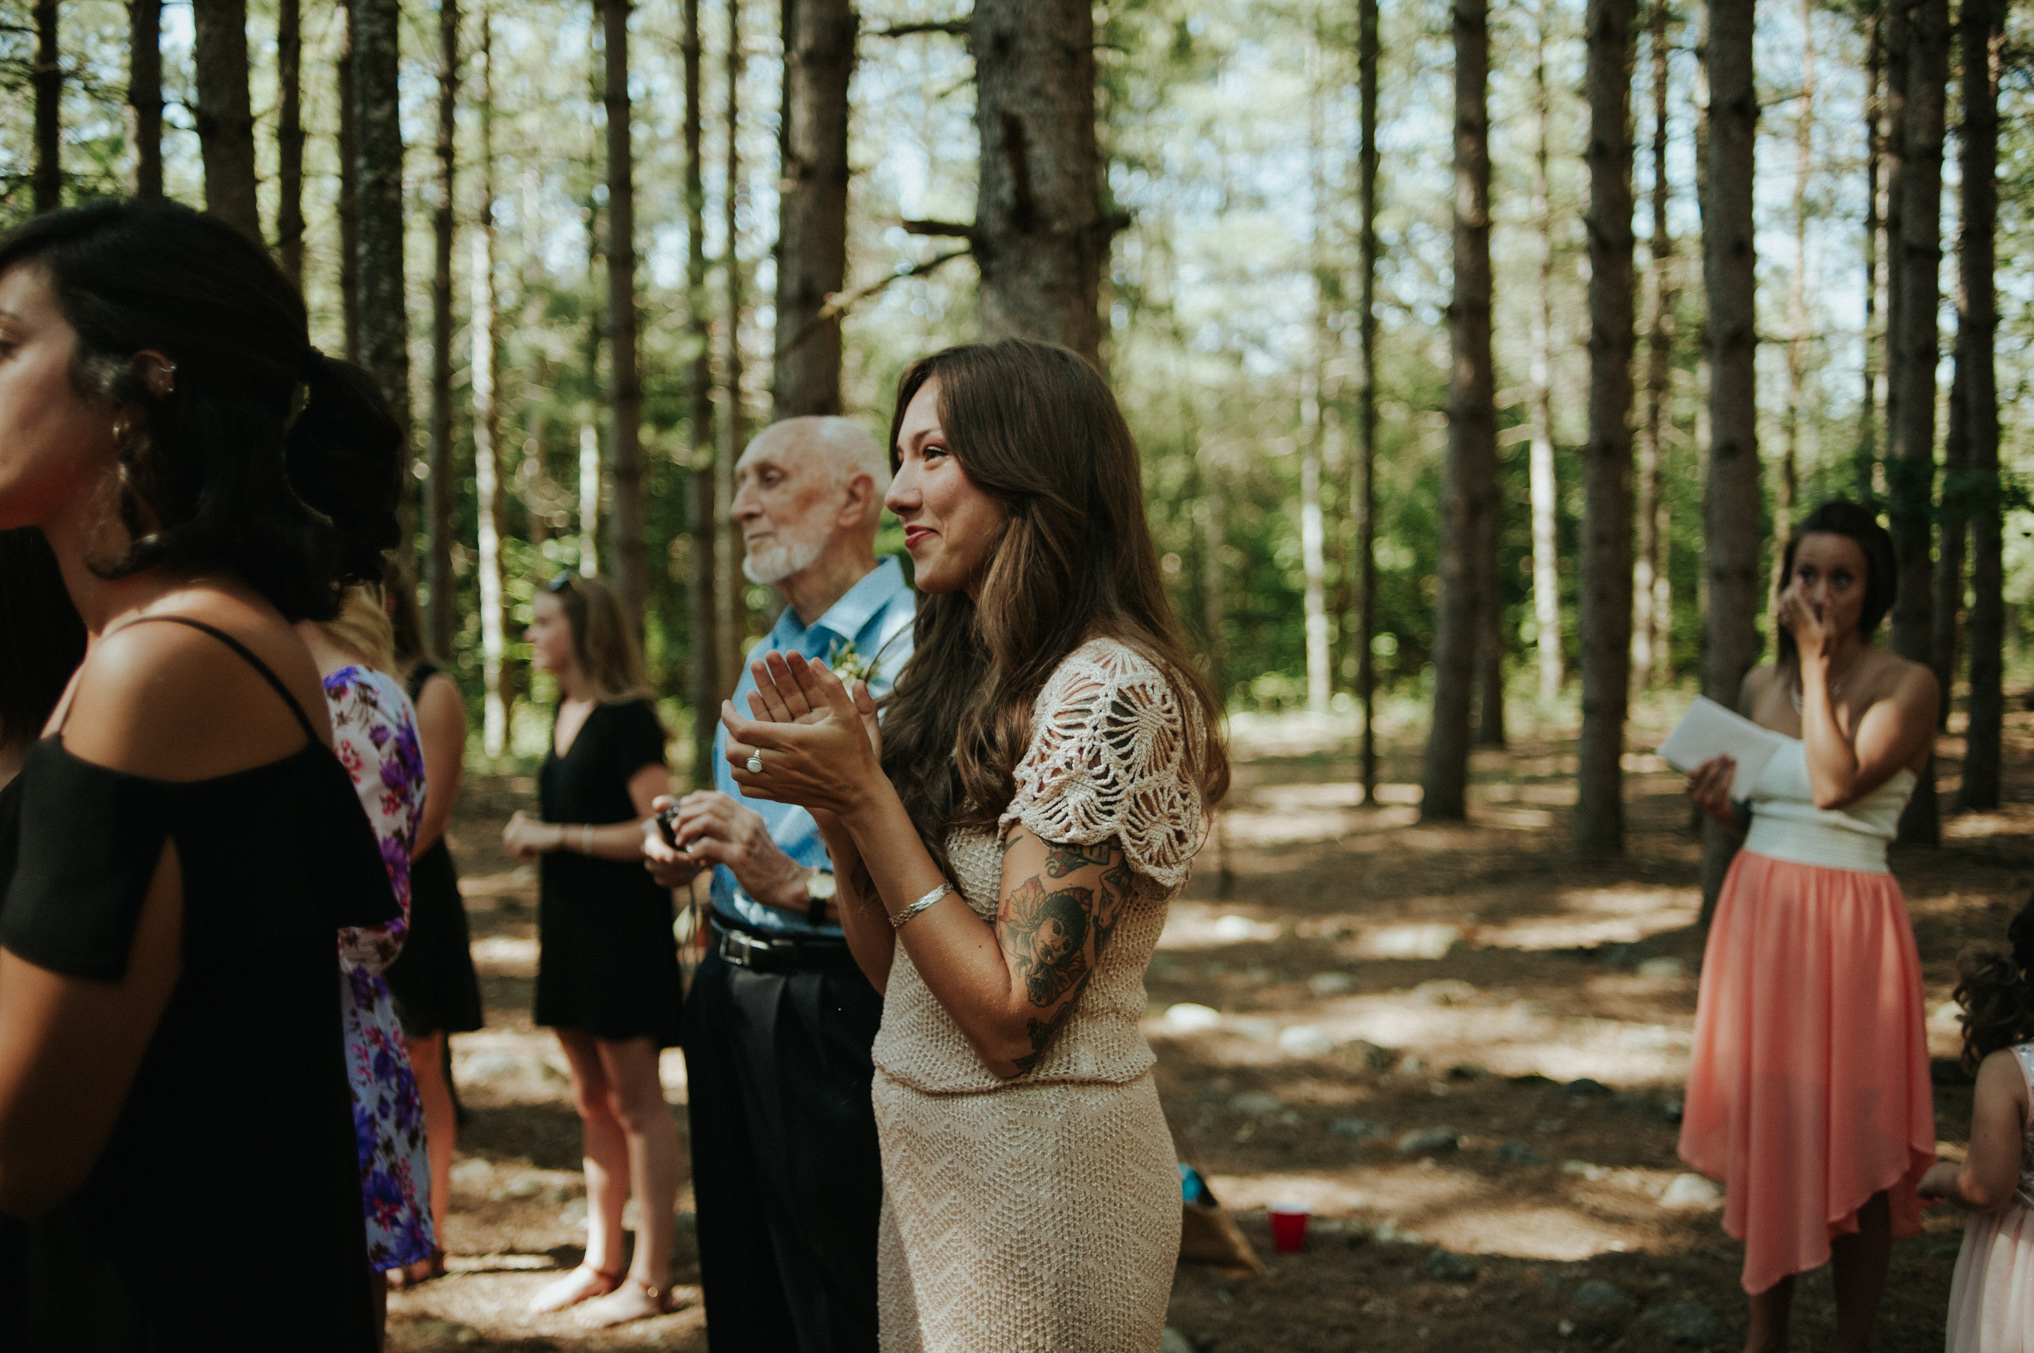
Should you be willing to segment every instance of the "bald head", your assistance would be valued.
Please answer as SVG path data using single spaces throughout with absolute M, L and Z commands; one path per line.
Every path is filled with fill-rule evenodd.
M 838 417 L 804 417 L 777 422 L 756 435 L 737 462 L 731 514 L 745 544 L 744 573 L 752 581 L 775 586 L 808 623 L 875 566 L 873 549 L 889 477 L 888 464 L 875 440 L 853 421 Z
M 845 489 L 857 475 L 868 475 L 871 487 L 866 523 L 871 528 L 877 523 L 890 480 L 890 464 L 879 443 L 857 422 L 840 416 L 808 416 L 782 420 L 762 429 L 750 443 L 741 460 L 747 464 L 753 456 L 806 461 L 832 488 Z

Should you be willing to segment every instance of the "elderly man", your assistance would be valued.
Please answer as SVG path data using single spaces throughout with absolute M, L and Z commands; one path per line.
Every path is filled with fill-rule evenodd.
M 818 829 L 804 809 L 741 798 L 724 757 L 725 730 L 715 739 L 716 790 L 692 793 L 678 803 L 675 852 L 651 835 L 644 848 L 660 880 L 683 885 L 699 868 L 712 867 L 712 938 L 686 1004 L 684 1037 L 704 1299 L 714 1353 L 826 1353 L 877 1348 L 876 1249 L 881 1192 L 880 1160 L 871 1102 L 871 1053 L 882 1002 L 849 955 L 834 909 L 834 881 Z M 746 541 L 745 575 L 777 589 L 788 605 L 775 629 L 754 651 L 796 652 L 863 673 L 878 694 L 888 689 L 911 649 L 915 599 L 894 559 L 878 564 L 873 547 L 890 468 L 876 441 L 846 418 L 798 418 L 760 432 L 738 461 L 732 514 Z M 743 711 L 755 681 L 745 668 L 733 700 Z

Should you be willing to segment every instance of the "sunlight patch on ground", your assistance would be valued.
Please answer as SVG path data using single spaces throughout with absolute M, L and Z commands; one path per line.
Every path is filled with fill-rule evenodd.
M 1631 943 L 1660 932 L 1686 928 L 1698 920 L 1700 903 L 1698 888 L 1603 888 L 1560 890 L 1556 895 L 1560 914 L 1528 917 L 1502 924 L 1478 926 L 1474 939 L 1480 946 L 1527 950 L 1578 948 L 1607 943 Z
M 477 971 L 486 976 L 533 977 L 536 973 L 539 948 L 535 937 L 495 935 L 475 940 L 471 945 L 471 952 Z

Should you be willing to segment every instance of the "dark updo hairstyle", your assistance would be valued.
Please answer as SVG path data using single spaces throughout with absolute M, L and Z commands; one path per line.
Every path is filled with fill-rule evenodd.
M 2027 974 L 2034 969 L 2034 898 L 2030 898 L 2008 925 L 2008 949 L 1994 943 L 1970 946 L 1958 956 L 1959 982 L 1952 994 L 1962 1010 L 1961 1019 L 1964 1037 L 1962 1062 L 1966 1070 L 1974 1073 L 1981 1060 L 1992 1052 L 2034 1039 L 2034 985 L 2030 985 Z
M 119 511 L 128 539 L 118 558 L 92 560 L 94 573 L 114 579 L 159 566 L 230 568 L 291 620 L 331 618 L 347 585 L 380 580 L 383 552 L 396 542 L 403 434 L 371 376 L 356 366 L 324 357 L 308 342 L 306 311 L 300 296 L 261 246 L 220 221 L 171 201 L 102 202 L 34 217 L 0 240 L 0 272 L 28 264 L 43 270 L 57 306 L 78 335 L 71 376 L 78 393 L 120 412 L 131 428 L 119 448 Z M 167 390 L 157 396 L 134 358 L 148 350 L 173 363 Z
M 1819 533 L 1841 535 L 1857 543 L 1865 559 L 1867 568 L 1865 598 L 1859 621 L 1860 637 L 1869 637 L 1892 608 L 1898 592 L 1897 561 L 1891 536 L 1869 509 L 1848 501 L 1835 500 L 1823 503 L 1799 523 L 1786 543 L 1779 578 L 1782 589 L 1789 584 L 1798 547 L 1805 536 Z M 1798 649 L 1791 633 L 1781 625 L 1777 641 L 1780 666 L 1785 667 L 1798 663 Z
M 85 652 L 87 634 L 62 580 L 57 561 L 39 528 L 24 527 L 0 531 L 0 746 L 26 743 L 38 737 Z

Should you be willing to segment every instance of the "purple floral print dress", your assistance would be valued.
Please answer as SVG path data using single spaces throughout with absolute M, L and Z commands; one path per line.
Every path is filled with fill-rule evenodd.
M 426 788 L 412 705 L 394 678 L 364 667 L 348 666 L 324 676 L 323 687 L 333 727 L 334 747 L 374 828 L 402 916 L 383 927 L 341 929 L 338 933 L 338 954 L 349 1079 L 352 1091 L 370 1270 L 384 1271 L 428 1259 L 435 1246 L 428 1207 L 429 1169 L 419 1093 L 382 972 L 401 950 L 410 911 L 410 857 Z

